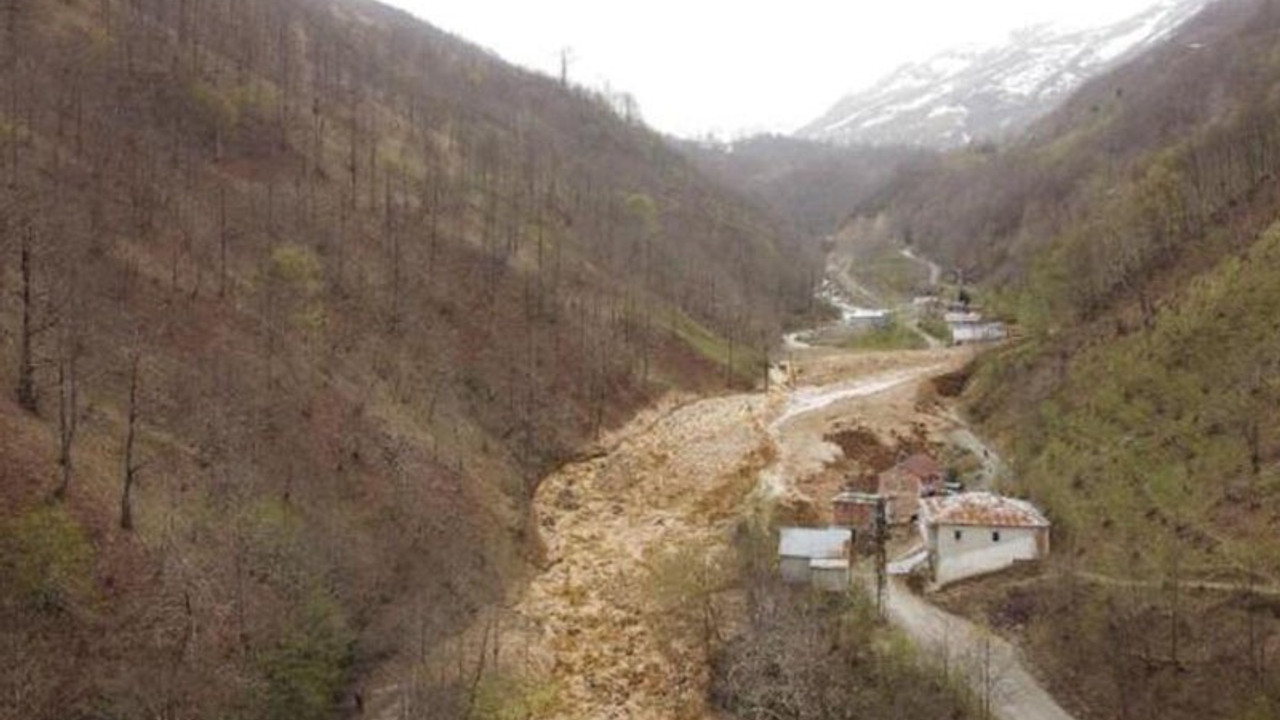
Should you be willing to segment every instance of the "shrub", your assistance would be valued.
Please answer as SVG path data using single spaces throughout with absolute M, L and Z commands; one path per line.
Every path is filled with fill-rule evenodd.
M 273 648 L 261 655 L 258 662 L 264 685 L 262 701 L 266 717 L 275 720 L 318 720 L 331 717 L 352 660 L 352 637 L 341 611 L 336 602 L 323 591 L 312 590 L 293 625 Z
M 5 578 L 0 584 L 0 601 L 17 603 L 31 610 L 46 612 L 59 610 L 87 596 L 91 589 L 93 550 L 80 525 L 62 506 L 47 506 L 31 510 L 9 521 L 0 523 L 0 572 Z

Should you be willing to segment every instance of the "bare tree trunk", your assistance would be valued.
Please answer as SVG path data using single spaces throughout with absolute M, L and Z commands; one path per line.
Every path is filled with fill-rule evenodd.
M 137 402 L 138 373 L 140 353 L 135 353 L 131 366 L 129 400 L 126 437 L 124 447 L 123 482 L 121 501 L 120 528 L 131 531 L 134 527 L 131 503 L 132 490 L 135 483 L 138 469 L 134 461 L 134 456 L 138 410 Z
M 72 458 L 72 450 L 78 426 L 78 383 L 76 365 L 76 349 L 72 345 L 59 365 L 59 450 L 58 463 L 60 470 L 60 482 L 54 493 L 54 499 L 61 500 L 65 498 L 71 482 L 73 469 Z
M 32 307 L 31 231 L 29 227 L 23 234 L 20 252 L 21 297 L 21 322 L 18 379 L 16 390 L 16 399 L 19 406 L 31 413 L 37 412 L 38 401 L 34 379 L 34 369 L 32 343 L 36 331 L 33 325 Z
M 226 197 L 225 186 L 219 190 L 219 288 L 218 295 L 221 299 L 226 296 L 227 286 L 227 267 L 228 233 Z

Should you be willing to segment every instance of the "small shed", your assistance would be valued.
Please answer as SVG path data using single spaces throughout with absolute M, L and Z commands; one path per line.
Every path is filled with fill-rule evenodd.
M 940 585 L 975 576 L 1003 570 L 1019 562 L 1042 559 L 1049 554 L 1050 521 L 1029 502 L 985 492 L 969 492 L 950 496 L 927 498 L 921 502 L 919 528 L 926 546 L 934 581 Z
M 852 533 L 849 529 L 835 528 L 820 529 L 785 527 L 780 529 L 779 552 L 780 572 L 784 581 L 791 584 L 809 584 L 825 589 L 838 585 L 840 590 L 847 589 L 849 582 L 849 560 L 851 553 Z

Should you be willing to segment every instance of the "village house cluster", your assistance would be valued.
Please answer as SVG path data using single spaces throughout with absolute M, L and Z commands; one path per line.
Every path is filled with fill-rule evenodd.
M 934 456 L 921 452 L 910 456 L 876 476 L 876 492 L 847 489 L 833 497 L 831 523 L 828 528 L 781 528 L 779 547 L 780 573 L 787 583 L 811 585 L 828 592 L 848 589 L 858 553 L 869 554 L 893 527 L 917 535 L 930 578 L 936 588 L 971 577 L 1002 571 L 1019 563 L 1043 559 L 1049 552 L 1050 521 L 1029 502 L 984 491 L 966 492 L 958 483 L 948 480 L 948 474 Z
M 1001 341 L 1009 337 L 1009 330 L 1005 323 L 988 318 L 977 308 L 964 301 L 945 303 L 941 297 L 930 295 L 913 298 L 913 306 L 922 314 L 940 318 L 946 325 L 950 333 L 952 345 L 960 345 Z

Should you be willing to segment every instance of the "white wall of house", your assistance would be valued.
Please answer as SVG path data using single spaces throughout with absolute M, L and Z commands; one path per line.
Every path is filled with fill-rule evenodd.
M 957 344 L 998 341 L 1004 339 L 1007 333 L 1003 324 L 999 323 L 955 323 L 951 325 L 952 337 L 953 342 Z
M 807 584 L 811 582 L 810 557 L 788 557 L 784 556 L 779 559 L 779 568 L 782 579 L 789 584 Z
M 1048 528 L 1024 528 L 939 525 L 930 527 L 927 534 L 930 561 L 933 568 L 935 582 L 942 585 L 966 578 L 1004 569 L 1018 561 L 1039 559 L 1048 549 Z
M 851 586 L 851 576 L 849 567 L 846 563 L 843 567 L 811 567 L 812 586 L 826 592 L 844 592 L 849 590 Z

